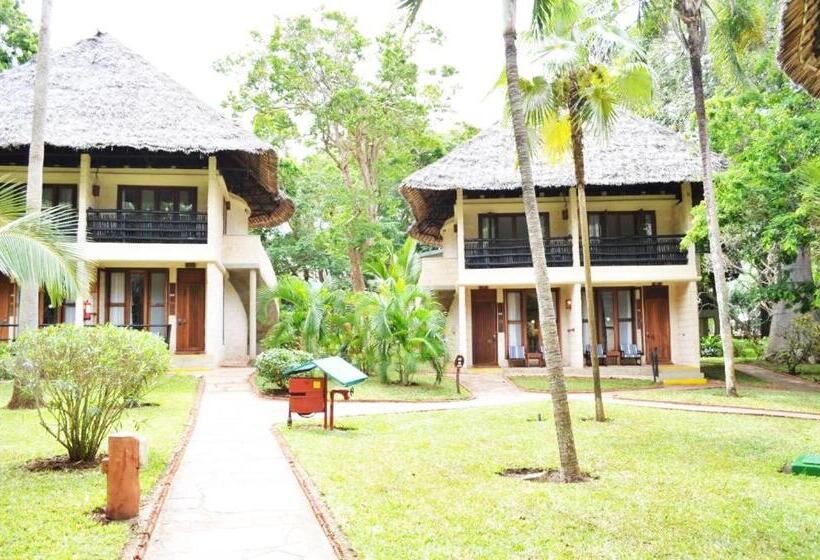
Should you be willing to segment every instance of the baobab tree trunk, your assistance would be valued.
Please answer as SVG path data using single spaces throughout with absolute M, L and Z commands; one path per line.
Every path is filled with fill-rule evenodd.
M 578 206 L 584 265 L 585 290 L 588 324 L 590 328 L 590 358 L 592 369 L 596 421 L 602 422 L 606 421 L 601 390 L 599 360 L 597 352 L 598 339 L 597 326 L 597 319 L 591 273 L 591 256 L 585 188 L 585 177 L 583 135 L 582 123 L 579 113 L 577 85 L 574 77 L 571 81 L 569 96 L 569 108 L 574 168 L 577 188 Z
M 50 38 L 51 0 L 43 0 L 40 25 L 33 98 L 31 142 L 30 141 L 26 198 L 26 209 L 28 213 L 40 211 L 42 205 L 42 195 L 44 152 L 44 138 L 47 108 L 47 90 L 50 58 L 49 47 Z M 18 313 L 19 330 L 36 329 L 38 325 L 39 305 L 39 286 L 35 284 L 25 284 L 20 286 L 20 299 Z M 33 396 L 24 391 L 15 378 L 11 399 L 8 404 L 8 408 L 15 409 L 36 407 L 36 402 Z
M 502 0 L 504 9 L 504 33 L 507 87 L 522 185 L 522 197 L 534 270 L 540 327 L 543 341 L 542 349 L 550 379 L 550 389 L 561 468 L 562 479 L 566 482 L 575 482 L 582 479 L 577 458 L 560 352 L 556 320 L 533 178 L 518 73 L 515 22 L 516 0 Z
M 717 210 L 717 203 L 712 180 L 712 164 L 705 106 L 702 65 L 703 25 L 700 0 L 676 0 L 675 7 L 687 31 L 686 39 L 690 62 L 693 87 L 694 101 L 702 166 L 702 176 L 712 268 L 714 276 L 716 297 L 724 359 L 726 390 L 727 396 L 738 396 L 735 377 L 732 337 L 729 314 L 728 289 Z
M 779 301 L 775 305 L 771 315 L 771 322 L 767 347 L 765 353 L 767 357 L 772 357 L 785 346 L 785 336 L 798 314 L 796 310 L 785 301 Z M 784 268 L 784 273 L 788 275 L 790 283 L 795 287 L 812 282 L 812 277 L 810 249 L 807 245 L 800 248 L 794 262 Z

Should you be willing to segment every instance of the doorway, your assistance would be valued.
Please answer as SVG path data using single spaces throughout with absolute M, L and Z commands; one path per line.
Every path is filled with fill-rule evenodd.
M 177 291 L 176 314 L 177 325 L 176 338 L 176 352 L 181 353 L 199 353 L 205 351 L 205 269 L 178 269 L 177 274 Z
M 471 291 L 472 308 L 472 338 L 473 364 L 477 366 L 498 366 L 497 338 L 497 313 L 496 290 L 480 289 Z
M 653 286 L 644 288 L 644 316 L 646 345 L 645 350 L 648 357 L 655 348 L 658 353 L 658 361 L 662 363 L 671 363 L 671 358 L 668 286 Z

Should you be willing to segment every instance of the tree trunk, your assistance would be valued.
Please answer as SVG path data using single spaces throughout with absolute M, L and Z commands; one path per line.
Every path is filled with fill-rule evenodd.
M 791 305 L 784 301 L 779 301 L 775 305 L 771 315 L 768 344 L 765 353 L 767 358 L 771 357 L 785 347 L 785 336 L 795 319 L 799 315 Z M 790 283 L 795 286 L 800 284 L 812 282 L 812 277 L 810 249 L 807 245 L 800 248 L 794 262 L 784 268 L 784 272 L 788 275 Z
M 51 0 L 43 0 L 42 7 L 33 97 L 31 143 L 30 141 L 26 198 L 26 208 L 29 213 L 40 211 L 42 205 L 42 195 L 44 152 L 44 140 L 47 109 L 47 92 L 50 57 L 49 47 L 50 35 Z M 39 308 L 39 286 L 35 284 L 20 285 L 20 296 L 18 314 L 19 331 L 38 328 Z M 24 392 L 15 379 L 11 400 L 7 408 L 36 408 L 36 399 Z
M 564 482 L 575 482 L 582 479 L 577 458 L 560 352 L 556 319 L 555 315 L 533 178 L 518 74 L 515 23 L 516 0 L 503 0 L 505 18 L 504 37 L 508 92 L 518 160 L 522 183 L 522 197 L 535 276 L 539 319 L 543 342 L 542 350 L 550 378 L 550 389 L 562 476 Z
M 718 220 L 716 196 L 713 188 L 711 155 L 706 116 L 701 57 L 703 38 L 699 3 L 697 3 L 697 13 L 678 11 L 687 29 L 687 46 L 689 54 L 693 86 L 694 100 L 702 165 L 702 178 L 706 211 L 711 261 L 713 270 L 723 352 L 727 396 L 738 396 L 735 379 L 733 346 L 729 315 L 728 288 L 725 271 L 725 266 Z M 681 9 L 681 3 L 676 1 L 676 9 Z
M 355 292 L 361 292 L 365 290 L 366 286 L 363 274 L 362 265 L 363 256 L 361 248 L 352 246 L 348 248 L 348 253 L 350 264 L 350 273 L 351 289 Z
M 592 369 L 596 421 L 602 422 L 606 421 L 602 397 L 599 362 L 597 351 L 598 340 L 596 311 L 595 307 L 591 273 L 591 255 L 585 189 L 585 179 L 583 133 L 576 81 L 573 77 L 571 81 L 569 96 L 569 105 L 573 158 L 578 200 L 578 207 L 584 265 L 584 273 L 585 293 L 588 321 L 590 328 L 590 358 Z

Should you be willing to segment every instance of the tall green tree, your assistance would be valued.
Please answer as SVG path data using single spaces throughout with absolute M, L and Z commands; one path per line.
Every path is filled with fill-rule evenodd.
M 520 86 L 518 66 L 516 21 L 517 5 L 516 0 L 502 0 L 501 5 L 503 12 L 502 24 L 505 54 L 505 71 L 507 79 L 507 91 L 522 185 L 522 197 L 535 278 L 540 327 L 544 344 L 543 352 L 550 379 L 550 389 L 562 477 L 565 482 L 575 482 L 583 479 L 578 463 L 562 365 L 557 326 L 545 253 L 543 249 L 543 236 L 535 191 L 522 92 Z M 535 25 L 540 26 L 553 10 L 553 0 L 534 0 L 532 18 Z M 411 23 L 416 16 L 423 0 L 400 0 L 399 5 L 408 11 Z
M 351 287 L 357 292 L 366 288 L 363 267 L 368 251 L 381 234 L 379 224 L 385 205 L 395 204 L 395 195 L 384 180 L 386 161 L 397 145 L 427 133 L 429 115 L 443 99 L 438 80 L 422 73 L 413 59 L 417 45 L 439 42 L 440 34 L 428 26 L 406 35 L 390 29 L 371 41 L 358 30 L 355 21 L 338 12 L 324 12 L 314 19 L 305 16 L 279 21 L 270 37 L 255 36 L 259 48 L 248 54 L 227 59 L 218 66 L 223 71 L 245 73 L 244 83 L 228 99 L 236 112 L 253 111 L 256 132 L 276 145 L 298 136 L 327 157 L 336 167 L 346 190 L 339 211 L 344 214 L 345 224 L 341 229 L 346 235 Z M 366 72 L 365 57 L 372 54 L 379 61 L 375 72 Z M 442 68 L 433 73 L 438 77 L 449 74 L 452 69 Z
M 590 326 L 597 324 L 591 273 L 591 256 L 585 186 L 584 147 L 585 129 L 605 138 L 621 110 L 647 107 L 652 98 L 653 87 L 651 72 L 644 63 L 642 50 L 617 23 L 609 3 L 572 0 L 556 0 L 551 13 L 542 17 L 534 28 L 546 75 L 521 83 L 527 124 L 536 129 L 544 149 L 552 157 L 572 152 L 577 191 L 584 267 L 586 307 Z M 591 327 L 590 331 L 592 371 L 597 421 L 606 421 L 601 392 L 597 328 Z
M 28 16 L 21 9 L 19 0 L 0 0 L 0 70 L 4 70 L 16 64 L 20 64 L 29 60 L 37 52 L 37 35 Z
M 703 0 L 639 0 L 641 10 L 640 27 L 648 37 L 657 37 L 672 24 L 688 54 L 691 75 L 698 140 L 701 154 L 702 178 L 711 263 L 715 281 L 715 291 L 719 317 L 724 359 L 726 390 L 727 396 L 737 396 L 734 366 L 734 358 L 730 320 L 729 295 L 718 215 L 717 200 L 713 183 L 713 165 L 705 101 L 703 63 L 708 32 L 706 15 L 707 5 Z M 762 20 L 758 15 L 756 0 L 729 0 L 713 7 L 710 13 L 714 15 L 711 38 L 713 58 L 723 61 L 730 67 L 739 70 L 738 52 L 755 45 L 761 37 Z

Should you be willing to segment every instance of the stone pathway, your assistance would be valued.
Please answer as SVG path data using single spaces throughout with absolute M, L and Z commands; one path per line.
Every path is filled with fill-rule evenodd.
M 147 560 L 188 559 L 331 559 L 335 556 L 280 448 L 271 433 L 271 426 L 283 417 L 270 402 L 257 398 L 247 383 L 248 369 L 223 369 L 207 373 L 205 379 L 206 387 L 195 428 L 146 551 Z
M 758 378 L 773 384 L 799 390 L 816 392 L 820 392 L 820 384 L 805 380 L 798 377 L 774 371 L 757 365 L 756 364 L 736 364 L 735 368 L 738 371 Z

